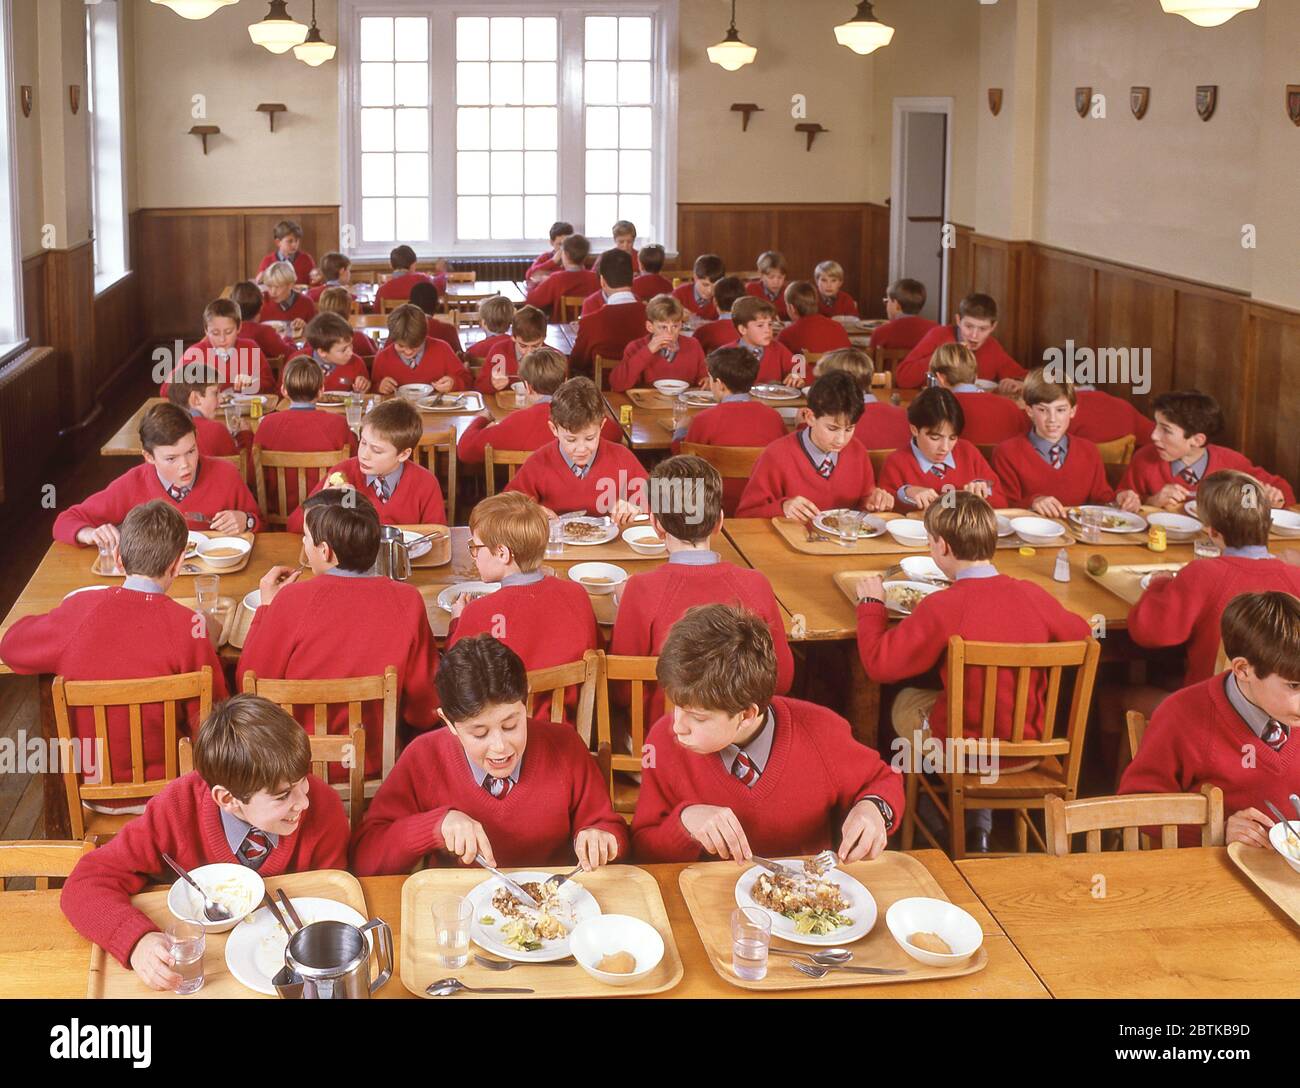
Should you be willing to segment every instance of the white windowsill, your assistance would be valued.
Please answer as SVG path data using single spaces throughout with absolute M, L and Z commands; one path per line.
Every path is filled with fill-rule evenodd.
M 130 275 L 133 270 L 127 269 L 117 272 L 96 275 L 94 286 L 95 297 L 99 296 Z

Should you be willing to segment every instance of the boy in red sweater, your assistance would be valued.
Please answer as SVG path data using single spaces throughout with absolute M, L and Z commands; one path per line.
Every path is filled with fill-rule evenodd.
M 415 586 L 374 574 L 380 539 L 380 522 L 376 510 L 363 494 L 333 489 L 305 502 L 304 552 L 314 577 L 299 582 L 300 567 L 275 566 L 259 581 L 260 597 L 239 661 L 237 678 L 241 687 L 248 672 L 265 679 L 315 680 L 382 675 L 388 666 L 396 667 L 401 717 L 410 728 L 423 731 L 436 723 L 433 679 L 438 667 L 438 656 L 423 597 Z M 385 742 L 382 702 L 363 703 L 362 724 L 366 731 L 366 778 L 382 778 Z M 328 727 L 331 734 L 349 733 L 347 704 L 332 707 Z M 309 732 L 314 728 L 314 707 L 306 705 L 297 708 L 298 718 Z
M 1237 595 L 1223 611 L 1220 631 L 1230 670 L 1186 687 L 1163 702 L 1150 721 L 1134 759 L 1124 773 L 1119 790 L 1120 794 L 1196 792 L 1206 783 L 1222 788 L 1227 814 L 1226 841 L 1269 850 L 1268 829 L 1275 823 L 1265 810 L 1269 800 L 1283 812 L 1289 812 L 1289 797 L 1300 790 L 1300 741 L 1292 745 L 1300 720 L 1300 604 L 1292 594 L 1275 591 Z M 1180 828 L 1180 846 L 1200 846 L 1199 827 Z
M 873 352 L 879 349 L 910 350 L 916 347 L 928 332 L 934 328 L 936 323 L 920 315 L 927 301 L 927 291 L 925 285 L 916 279 L 902 278 L 890 284 L 884 301 L 888 321 L 873 331 L 869 346 Z
M 873 392 L 874 364 L 867 352 L 852 348 L 828 352 L 818 362 L 814 373 L 817 378 L 836 371 L 844 372 L 854 379 L 862 393 L 864 404 L 863 415 L 854 430 L 854 439 L 870 450 L 891 450 L 907 446 L 912 438 L 906 412 L 903 408 L 879 400 Z
M 353 870 L 360 875 L 408 873 L 427 857 L 434 863 L 471 865 L 479 853 L 493 866 L 572 866 L 576 861 L 587 873 L 628 855 L 627 828 L 614 810 L 595 760 L 571 725 L 528 717 L 525 706 L 528 688 L 524 662 L 510 648 L 487 634 L 462 640 L 447 651 L 438 675 L 439 713 L 447 727 L 418 738 L 409 745 L 375 797 L 353 841 Z
M 653 570 L 632 575 L 621 591 L 610 647 L 612 655 L 658 656 L 674 624 L 694 605 L 724 603 L 746 609 L 766 622 L 777 659 L 776 694 L 787 695 L 793 679 L 794 663 L 785 632 L 784 618 L 767 578 L 761 572 L 724 562 L 711 547 L 712 538 L 723 530 L 722 479 L 714 467 L 696 456 L 674 456 L 657 464 L 650 474 L 653 512 L 651 523 L 667 547 L 668 561 Z M 648 721 L 654 722 L 663 714 L 663 695 L 656 687 L 651 698 Z
M 1009 356 L 993 336 L 998 324 L 998 311 L 996 301 L 985 294 L 970 294 L 961 301 L 954 324 L 934 327 L 925 335 L 912 351 L 895 369 L 895 383 L 900 388 L 919 388 L 923 385 L 933 352 L 943 344 L 956 342 L 966 346 L 977 356 L 978 378 L 998 382 L 998 392 L 1008 396 L 1018 395 L 1026 370 Z
M 569 357 L 573 369 L 594 369 L 595 358 L 621 359 L 627 346 L 641 335 L 646 323 L 646 307 L 632 293 L 632 259 L 624 250 L 616 249 L 605 254 L 600 265 L 600 282 L 605 301 L 594 312 L 584 313 L 579 323 L 577 338 Z
M 322 374 L 322 390 L 332 392 L 349 392 L 364 393 L 370 390 L 372 384 L 364 359 L 354 353 L 354 332 L 346 319 L 334 313 L 322 313 L 313 318 L 306 328 L 306 350 L 295 357 L 307 358 L 314 362 Z
M 626 345 L 620 364 L 610 372 L 609 381 L 611 391 L 622 392 L 635 387 L 652 385 L 656 380 L 679 379 L 698 386 L 707 373 L 704 351 L 695 338 L 682 335 L 685 315 L 682 305 L 675 295 L 661 295 L 654 298 L 645 308 L 645 329 L 648 334 Z
M 225 677 L 207 632 L 206 619 L 166 595 L 184 563 L 188 530 L 178 511 L 160 500 L 135 507 L 125 518 L 115 552 L 117 568 L 126 572 L 124 583 L 98 591 L 72 594 L 47 614 L 20 618 L 0 641 L 0 657 L 16 674 L 56 674 L 75 681 L 136 679 L 212 670 L 213 699 L 226 698 Z M 160 703 L 143 706 L 142 779 L 162 779 L 166 765 L 164 707 Z M 129 780 L 134 763 L 127 707 L 107 708 L 108 755 L 116 780 Z M 72 708 L 74 733 L 86 744 L 96 738 L 94 714 L 90 708 Z M 198 727 L 199 703 L 196 698 L 183 704 L 178 725 L 183 736 Z M 84 767 L 88 775 L 97 768 Z
M 876 858 L 902 820 L 904 797 L 901 775 L 853 738 L 849 724 L 826 708 L 776 695 L 777 665 L 771 635 L 763 620 L 743 610 L 714 604 L 692 608 L 673 626 L 658 658 L 657 678 L 675 709 L 654 724 L 646 738 L 643 778 L 632 827 L 635 856 L 645 862 L 696 861 L 710 855 L 743 863 L 756 854 L 773 858 L 797 857 L 833 847 L 838 831 L 840 860 L 847 862 Z
M 438 286 L 430 282 L 421 282 L 414 285 L 411 290 L 410 303 L 423 311 L 428 319 L 428 337 L 444 342 L 459 359 L 463 354 L 463 348 L 459 336 L 458 325 L 453 315 L 448 315 L 442 303 Z M 443 320 L 444 316 L 453 316 L 453 321 Z
M 643 246 L 639 253 L 639 262 L 642 273 L 633 279 L 633 292 L 639 301 L 646 303 L 658 294 L 670 294 L 674 288 L 672 282 L 661 275 L 666 257 L 664 246 L 656 244 Z
M 817 380 L 808 391 L 808 406 L 799 413 L 804 427 L 769 444 L 760 456 L 737 507 L 737 517 L 785 517 L 807 523 L 824 510 L 846 508 L 871 512 L 893 509 L 894 496 L 876 486 L 872 464 L 865 448 L 851 439 L 865 408 L 856 382 L 845 372 L 833 372 Z
M 257 282 L 264 282 L 266 272 L 276 263 L 289 263 L 294 270 L 296 282 L 305 283 L 317 282 L 321 279 L 312 256 L 302 249 L 304 235 L 301 225 L 294 220 L 284 219 L 279 222 L 274 229 L 275 248 L 262 259 L 258 269 Z
M 1097 446 L 1081 436 L 1066 433 L 1077 409 L 1074 388 L 1069 382 L 1059 383 L 1047 380 L 1043 369 L 1034 370 L 1026 378 L 1023 395 L 1032 430 L 1003 442 L 995 449 L 992 462 L 1008 503 L 1014 507 L 1028 507 L 1046 518 L 1066 518 L 1069 508 L 1085 504 L 1106 505 L 1113 503 L 1123 510 L 1136 513 L 1141 503 L 1131 490 L 1118 497 L 1108 482 Z
M 842 324 L 819 313 L 818 293 L 811 282 L 795 281 L 785 289 L 785 302 L 792 322 L 782 330 L 778 341 L 795 354 L 820 354 L 853 346 Z
M 352 306 L 353 298 L 346 288 L 330 287 L 321 292 L 318 302 L 318 315 L 329 314 L 341 317 L 351 325 Z M 376 344 L 368 335 L 359 329 L 354 328 L 352 335 L 353 355 L 359 359 L 367 371 L 377 352 Z M 296 350 L 289 357 L 298 354 Z
M 603 397 L 589 378 L 577 377 L 564 382 L 552 397 L 548 426 L 557 441 L 538 448 L 523 464 L 504 490 L 522 492 L 541 504 L 550 519 L 571 511 L 610 517 L 621 530 L 648 506 L 645 494 L 646 471 L 628 447 L 603 439 L 602 426 L 606 418 Z
M 224 424 L 216 421 L 222 410 L 220 404 L 220 388 L 217 372 L 211 368 L 186 377 L 194 377 L 194 381 L 175 380 L 169 383 L 168 401 L 190 414 L 195 424 L 199 456 L 210 457 L 223 457 L 237 455 L 241 446 L 246 448 L 251 445 L 251 434 L 246 420 L 242 419 L 238 444 Z
M 482 350 L 483 361 L 473 386 L 484 394 L 503 391 L 519 378 L 521 361 L 528 355 L 546 346 L 547 318 L 544 312 L 532 306 L 524 305 L 515 311 L 512 304 L 512 316 L 507 323 L 509 335 L 495 336 L 481 344 L 489 345 Z
M 585 298 L 599 287 L 598 277 L 584 266 L 590 252 L 590 244 L 587 238 L 578 234 L 571 234 L 564 239 L 560 249 L 561 270 L 551 272 L 528 291 L 525 301 L 530 305 L 539 308 L 555 320 L 559 319 L 562 298 L 577 297 Z
M 693 267 L 693 282 L 676 288 L 672 293 L 685 310 L 705 320 L 717 320 L 719 315 L 713 296 L 716 283 L 726 275 L 725 264 L 717 254 L 704 254 L 697 258 Z
M 199 374 L 215 369 L 220 387 L 250 394 L 273 392 L 275 387 L 272 373 L 265 356 L 255 342 L 240 336 L 240 310 L 231 299 L 217 299 L 206 306 L 203 317 L 205 337 L 185 351 L 179 363 L 170 374 L 165 367 L 155 368 L 155 376 L 160 382 L 160 396 L 167 398 L 172 378 L 194 381 Z
M 1192 390 L 1162 393 L 1155 398 L 1152 404 L 1155 422 L 1151 445 L 1140 449 L 1134 456 L 1120 484 L 1120 493 L 1134 492 L 1144 504 L 1174 511 L 1196 496 L 1199 482 L 1208 475 L 1221 469 L 1234 469 L 1251 475 L 1261 483 L 1269 506 L 1277 509 L 1295 503 L 1294 491 L 1286 480 L 1253 464 L 1241 454 L 1226 447 L 1211 444 L 1209 440 L 1223 429 L 1224 419 L 1221 408 L 1212 396 Z
M 118 526 L 134 507 L 158 499 L 178 508 L 189 528 L 225 534 L 260 531 L 263 523 L 257 504 L 235 465 L 199 456 L 194 420 L 175 404 L 163 403 L 151 407 L 140 424 L 140 439 L 145 463 L 128 471 L 104 489 L 59 514 L 53 526 L 53 538 L 61 543 L 116 548 L 119 538 Z
M 349 825 L 339 795 L 310 773 L 311 746 L 304 730 L 278 706 L 253 695 L 237 695 L 216 707 L 198 731 L 193 750 L 195 770 L 173 781 L 148 802 L 143 816 L 130 822 L 108 843 L 82 858 L 65 884 L 60 901 L 64 914 L 78 932 L 104 949 L 154 990 L 175 990 L 181 983 L 166 938 L 148 917 L 129 902 L 148 885 L 174 879 L 162 856 L 169 855 L 188 871 L 207 864 L 243 864 L 269 880 L 293 872 L 346 868 Z
M 1026 427 L 1025 412 L 1009 397 L 988 393 L 977 384 L 978 364 L 973 352 L 964 344 L 943 344 L 936 350 L 929 363 L 930 383 L 951 391 L 962 407 L 965 419 L 965 427 L 962 434 L 967 441 L 980 445 L 996 445 L 1025 433 Z
M 538 257 L 529 268 L 526 279 L 530 285 L 538 283 L 549 275 L 563 269 L 562 256 L 563 243 L 567 238 L 575 233 L 571 223 L 563 221 L 554 222 L 549 231 L 551 249 Z
M 442 340 L 429 335 L 429 318 L 418 306 L 408 303 L 395 309 L 388 317 L 389 342 L 376 356 L 371 371 L 371 380 L 381 395 L 393 395 L 401 385 L 417 383 L 430 384 L 438 394 L 469 389 L 471 376 L 453 350 Z
M 351 257 L 333 250 L 322 257 L 319 272 L 320 282 L 307 290 L 308 297 L 318 304 L 321 296 L 326 289 L 341 287 L 347 289 L 351 281 Z
M 380 284 L 376 292 L 376 303 L 381 306 L 384 301 L 407 302 L 410 298 L 413 287 L 420 283 L 434 284 L 433 278 L 421 272 L 413 271 L 418 258 L 413 248 L 407 245 L 399 245 L 390 252 L 391 275 L 384 283 Z
M 783 255 L 777 251 L 766 251 L 758 256 L 756 267 L 759 274 L 758 279 L 750 281 L 745 287 L 745 292 L 752 296 L 764 299 L 771 304 L 782 321 L 788 321 L 790 316 L 784 295 L 785 286 L 787 281 L 787 266 Z
M 788 348 L 774 339 L 775 307 L 765 299 L 747 295 L 736 301 L 732 309 L 732 320 L 739 337 L 727 346 L 737 346 L 753 354 L 761 362 L 757 382 L 783 384 L 799 389 L 808 384 L 806 363 L 803 358 L 792 355 Z
M 858 316 L 858 308 L 856 302 L 848 293 L 843 291 L 844 275 L 843 268 L 837 261 L 826 260 L 819 263 L 814 270 L 814 279 L 819 297 L 819 311 L 825 317 L 848 316 Z
M 609 253 L 620 251 L 626 253 L 630 257 L 633 274 L 639 274 L 641 269 L 635 244 L 638 232 L 635 224 L 627 220 L 619 220 L 612 225 L 611 234 L 614 245 L 614 250 L 605 251 Z M 603 263 L 606 253 L 602 253 L 593 266 L 593 270 L 599 275 L 603 275 Z
M 925 510 L 940 497 L 941 492 L 960 490 L 985 499 L 996 508 L 1006 505 L 997 476 L 976 447 L 961 437 L 965 422 L 964 412 L 956 397 L 947 389 L 933 387 L 923 391 L 908 407 L 907 413 L 912 439 L 907 447 L 898 449 L 885 460 L 879 482 L 896 499 L 899 508 Z
M 478 322 L 483 331 L 483 338 L 469 347 L 466 355 L 481 362 L 489 357 L 493 345 L 498 341 L 509 341 L 511 324 L 515 315 L 515 304 L 503 295 L 497 295 L 480 302 L 478 310 Z
M 261 290 L 251 281 L 243 281 L 232 288 L 230 299 L 238 308 L 240 320 L 238 338 L 253 341 L 268 361 L 274 359 L 289 359 L 299 351 L 293 341 L 282 336 L 273 327 L 258 320 L 264 301 Z M 292 335 L 301 336 L 305 329 L 305 322 L 292 322 L 289 331 Z
M 259 314 L 259 321 L 279 321 L 294 322 L 300 320 L 306 322 L 316 315 L 316 305 L 306 294 L 295 291 L 298 277 L 292 265 L 286 262 L 278 262 L 270 266 L 262 275 L 262 282 L 265 288 L 266 299 Z
M 719 313 L 718 319 L 700 324 L 693 331 L 694 337 L 706 355 L 735 343 L 737 334 L 736 326 L 732 318 L 732 309 L 736 301 L 745 296 L 745 284 L 736 276 L 724 276 L 714 287 L 714 301 Z
M 1135 436 L 1138 449 L 1151 443 L 1154 423 L 1130 402 L 1112 394 L 1101 391 L 1090 385 L 1075 384 L 1079 412 L 1070 425 L 1070 432 L 1099 444 L 1116 440 L 1131 434 Z
M 448 524 L 442 490 L 436 476 L 414 460 L 415 450 L 423 434 L 423 423 L 418 409 L 405 400 L 395 399 L 377 404 L 363 419 L 357 455 L 332 467 L 329 474 L 316 489 L 341 487 L 356 489 L 375 505 L 383 525 Z M 303 510 L 301 506 L 290 518 L 286 531 L 301 532 L 303 528 Z

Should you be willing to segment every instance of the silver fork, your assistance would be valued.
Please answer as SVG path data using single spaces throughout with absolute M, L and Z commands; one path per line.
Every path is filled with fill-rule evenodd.
M 809 865 L 820 875 L 824 875 L 838 867 L 839 859 L 835 852 L 828 849 L 820 852 L 809 860 Z
M 821 965 L 792 960 L 791 967 L 810 978 L 819 979 L 823 978 L 833 970 L 874 975 L 899 975 L 907 973 L 904 969 L 892 969 L 872 967 L 841 965 Z
M 566 874 L 554 874 L 547 879 L 545 883 L 554 885 L 558 888 L 562 886 L 583 870 L 580 864 Z
M 515 961 L 494 959 L 476 953 L 473 958 L 477 964 L 494 971 L 509 971 L 518 966 L 525 965 Z M 576 965 L 576 957 L 569 956 L 562 959 L 550 961 L 528 963 L 527 966 L 555 966 L 559 967 Z

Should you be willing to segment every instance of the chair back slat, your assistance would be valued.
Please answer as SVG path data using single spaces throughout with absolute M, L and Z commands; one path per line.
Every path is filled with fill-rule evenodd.
M 1026 723 L 1031 675 L 1031 670 L 1025 666 L 1016 670 L 1016 685 L 1013 718 L 1012 740 L 1017 743 L 1023 741 Z
M 1225 831 L 1222 789 L 1206 783 L 1198 793 L 1158 794 L 1134 794 L 1067 800 L 1059 796 L 1049 797 L 1045 806 L 1046 839 L 1048 852 L 1057 855 L 1069 854 L 1072 835 L 1084 833 L 1089 852 L 1100 851 L 1103 831 L 1120 830 L 1123 851 L 1135 851 L 1141 848 L 1142 829 L 1159 829 L 1159 844 L 1162 849 L 1178 848 L 1179 827 L 1200 827 L 1202 846 L 1223 846 Z
M 443 431 L 425 433 L 420 438 L 416 451 L 417 463 L 421 464 L 436 476 L 438 472 L 437 463 L 439 451 L 443 454 L 447 465 L 445 494 L 446 508 L 450 523 L 454 523 L 457 497 L 457 478 L 458 474 L 457 451 L 457 435 L 454 427 Z
M 307 469 L 318 470 L 323 477 L 335 465 L 348 459 L 351 450 L 346 446 L 336 450 L 312 452 L 268 450 L 255 445 L 253 450 L 256 496 L 259 507 L 268 524 L 274 526 L 286 526 L 293 512 L 289 507 L 287 479 L 289 472 L 293 472 L 297 488 L 297 502 L 299 506 L 308 496 Z M 275 511 L 271 509 L 267 501 L 267 476 L 268 470 L 273 478 L 277 503 Z
M 681 454 L 699 457 L 712 465 L 723 479 L 747 479 L 753 474 L 754 468 L 759 458 L 764 451 L 763 447 L 722 446 L 699 443 L 681 442 Z
M 581 660 L 528 672 L 528 693 L 526 708 L 530 717 L 534 711 L 535 697 L 540 694 L 550 694 L 550 720 L 557 723 L 565 720 L 567 691 L 571 687 L 578 687 L 578 695 L 574 713 L 574 726 L 586 745 L 591 746 L 595 704 L 601 673 L 599 651 L 589 649 Z
M 49 890 L 50 878 L 63 879 L 69 876 L 82 856 L 95 848 L 92 843 L 78 840 L 0 840 L 0 892 L 4 892 L 7 879 L 34 878 L 36 891 Z
M 613 773 L 617 771 L 640 773 L 645 745 L 646 724 L 645 720 L 646 684 L 656 682 L 657 658 L 603 654 L 601 663 L 604 682 L 598 686 L 597 754 L 609 788 L 613 797 Z M 632 753 L 613 752 L 613 716 L 611 708 L 610 686 L 624 682 L 630 683 L 631 695 L 628 711 L 628 722 Z M 665 712 L 672 710 L 672 702 L 664 696 Z
M 510 450 L 498 449 L 489 444 L 484 446 L 486 489 L 486 495 L 491 496 L 496 493 L 496 467 L 503 464 L 507 469 L 507 482 L 512 481 L 518 467 L 524 463 L 533 451 L 523 450 Z

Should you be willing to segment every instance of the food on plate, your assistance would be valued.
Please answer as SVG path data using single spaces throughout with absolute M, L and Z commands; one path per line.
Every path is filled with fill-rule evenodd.
M 204 888 L 207 897 L 215 903 L 229 911 L 232 917 L 247 915 L 254 906 L 254 891 L 249 883 L 237 877 L 228 877 L 212 885 L 202 882 L 200 886 Z M 202 903 L 199 901 L 195 920 L 205 921 L 202 915 Z
M 952 955 L 952 949 L 943 939 L 933 932 L 918 932 L 908 936 L 908 942 L 921 950 L 937 954 Z
M 328 476 L 325 487 L 331 489 L 348 487 L 348 480 L 345 474 L 341 472 L 333 472 Z
M 584 576 L 579 580 L 587 584 L 600 585 L 605 585 L 612 584 L 615 580 L 607 577 L 593 576 Z
M 797 878 L 766 872 L 760 873 L 749 894 L 757 905 L 780 915 L 795 923 L 796 933 L 824 936 L 854 923 L 842 913 L 852 905 L 837 884 L 810 874 L 805 868 L 805 874 Z
M 241 551 L 233 548 L 223 547 L 222 548 L 210 549 L 204 553 L 205 557 L 210 558 L 233 558 L 242 554 Z
M 887 602 L 892 606 L 902 611 L 912 612 L 927 594 L 917 589 L 911 587 L 886 585 Z
M 566 539 L 577 542 L 594 540 L 606 535 L 606 528 L 602 524 L 576 520 L 564 522 L 564 535 Z
M 519 951 L 540 951 L 544 941 L 561 939 L 568 935 L 565 920 L 572 922 L 568 908 L 561 900 L 554 885 L 529 882 L 519 886 L 541 906 L 537 907 L 522 902 L 507 888 L 499 888 L 492 896 L 492 906 L 509 920 L 502 926 L 501 933 L 507 945 Z
M 480 920 L 480 924 L 486 926 L 494 926 L 496 923 L 496 918 L 491 915 L 484 915 Z
M 820 522 L 821 527 L 826 531 L 836 533 L 841 532 L 840 517 L 836 514 L 826 514 L 821 517 Z
M 602 957 L 597 966 L 597 970 L 612 974 L 632 974 L 636 969 L 636 959 L 632 953 L 625 951 L 618 951 Z

